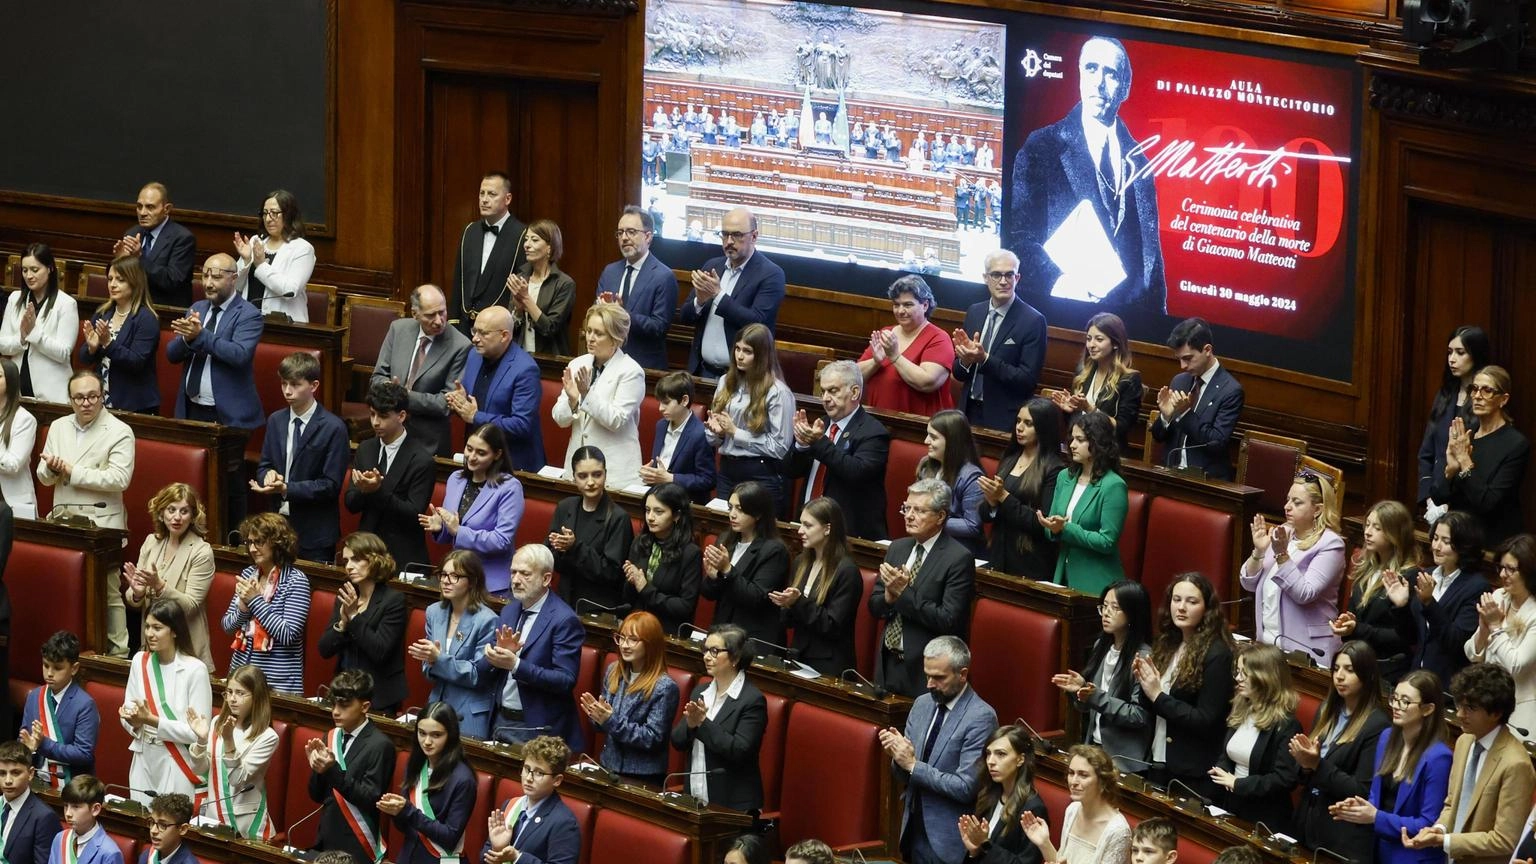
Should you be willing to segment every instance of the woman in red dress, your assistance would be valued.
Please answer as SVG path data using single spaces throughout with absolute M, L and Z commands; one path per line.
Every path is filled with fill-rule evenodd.
M 887 291 L 892 303 L 895 326 L 871 332 L 869 347 L 865 349 L 858 364 L 864 379 L 864 403 L 867 407 L 927 416 L 955 406 L 948 380 L 955 356 L 951 336 L 927 319 L 936 304 L 931 289 L 921 277 L 909 274 L 895 281 Z

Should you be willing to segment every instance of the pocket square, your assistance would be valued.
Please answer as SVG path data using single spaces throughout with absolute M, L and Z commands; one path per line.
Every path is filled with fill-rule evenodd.
M 1012 345 L 1016 344 L 1014 338 L 1008 337 L 1010 338 L 1005 339 L 1004 345 Z

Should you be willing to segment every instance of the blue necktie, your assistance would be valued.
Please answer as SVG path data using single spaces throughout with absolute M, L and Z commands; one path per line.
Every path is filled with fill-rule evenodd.
M 208 353 L 203 351 L 198 351 L 194 355 L 189 368 L 186 386 L 186 393 L 189 398 L 200 395 L 201 379 L 207 363 Z M 221 310 L 220 306 L 210 306 L 208 320 L 203 329 L 211 334 L 215 333 L 218 319 Z

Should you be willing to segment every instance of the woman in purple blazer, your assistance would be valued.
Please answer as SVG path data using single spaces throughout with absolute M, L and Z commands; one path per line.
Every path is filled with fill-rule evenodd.
M 1242 565 L 1239 575 L 1242 588 L 1255 593 L 1255 615 L 1258 641 L 1276 645 L 1285 651 L 1305 650 L 1319 666 L 1327 668 L 1341 643 L 1329 624 L 1338 615 L 1339 587 L 1346 566 L 1345 543 L 1338 533 L 1340 522 L 1339 504 L 1329 479 L 1303 471 L 1290 488 L 1285 506 L 1286 522 L 1272 529 L 1256 514 L 1252 525 L 1253 553 Z
M 504 597 L 510 586 L 510 564 L 515 544 L 515 534 L 524 509 L 524 493 L 520 482 L 513 474 L 513 465 L 501 427 L 488 423 L 477 427 L 467 438 L 464 450 L 464 468 L 453 473 L 447 480 L 443 504 L 432 508 L 432 512 L 419 517 L 420 524 L 440 543 L 451 543 L 457 549 L 464 549 L 478 553 L 484 565 L 487 591 Z

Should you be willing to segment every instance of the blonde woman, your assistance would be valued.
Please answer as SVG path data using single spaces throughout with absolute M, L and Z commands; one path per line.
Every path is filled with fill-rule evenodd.
M 716 490 L 717 498 L 728 499 L 732 490 L 739 482 L 756 481 L 767 488 L 776 502 L 781 498 L 783 460 L 789 449 L 795 404 L 794 394 L 783 381 L 777 357 L 773 332 L 765 325 L 754 323 L 741 328 L 733 347 L 731 367 L 719 379 L 705 424 L 707 439 L 720 453 Z
M 587 311 L 583 331 L 586 353 L 571 360 L 562 374 L 563 397 L 555 400 L 551 415 L 559 427 L 572 429 L 566 455 L 564 478 L 573 479 L 573 455 L 581 448 L 590 446 L 600 449 L 606 458 L 606 488 L 621 489 L 640 485 L 639 471 L 642 461 L 638 427 L 640 407 L 646 392 L 644 369 L 622 350 L 628 336 L 631 321 L 627 310 L 616 304 L 596 304 Z
M 1237 653 L 1234 697 L 1228 718 L 1225 749 L 1217 765 L 1211 768 L 1208 776 L 1225 793 L 1223 806 L 1245 820 L 1263 822 L 1273 830 L 1291 823 L 1291 792 L 1298 782 L 1298 768 L 1288 746 L 1302 730 L 1294 715 L 1299 699 L 1293 687 L 1289 667 L 1280 649 L 1268 644 L 1248 643 Z
M 1283 650 L 1307 650 L 1321 667 L 1329 665 L 1341 642 L 1329 625 L 1337 615 L 1338 589 L 1345 567 L 1345 544 L 1338 532 L 1340 524 L 1339 505 L 1331 483 L 1326 478 L 1308 471 L 1298 474 L 1288 492 L 1283 523 L 1271 529 L 1259 515 L 1255 515 L 1251 528 L 1254 550 L 1238 573 L 1242 588 L 1255 594 L 1256 641 L 1279 645 Z
M 1498 575 L 1502 587 L 1491 593 L 1483 594 L 1478 604 L 1479 627 L 1465 644 L 1465 654 L 1472 662 L 1486 662 L 1502 667 L 1511 673 L 1516 686 L 1516 706 L 1508 721 L 1512 731 L 1528 743 L 1536 742 L 1536 681 L 1536 618 L 1536 600 L 1533 596 L 1532 582 L 1536 579 L 1536 536 L 1519 533 L 1504 543 L 1498 553 Z
M 1370 644 L 1378 659 L 1382 679 L 1390 685 L 1406 673 L 1417 638 L 1417 628 L 1408 608 L 1411 589 L 1421 567 L 1411 511 L 1399 501 L 1380 501 L 1368 511 L 1364 522 L 1363 541 L 1353 566 L 1351 593 L 1347 609 L 1329 624 L 1333 633 L 1342 640 L 1358 639 Z
M 204 605 L 215 568 L 213 551 L 204 537 L 206 530 L 206 512 L 195 490 L 186 483 L 172 483 L 161 489 L 147 504 L 154 528 L 142 545 L 137 563 L 124 563 L 126 583 L 125 602 L 133 608 L 145 610 L 164 597 L 181 605 L 185 613 L 191 640 L 192 654 L 202 660 L 210 672 L 215 671 L 210 646 L 210 634 Z

